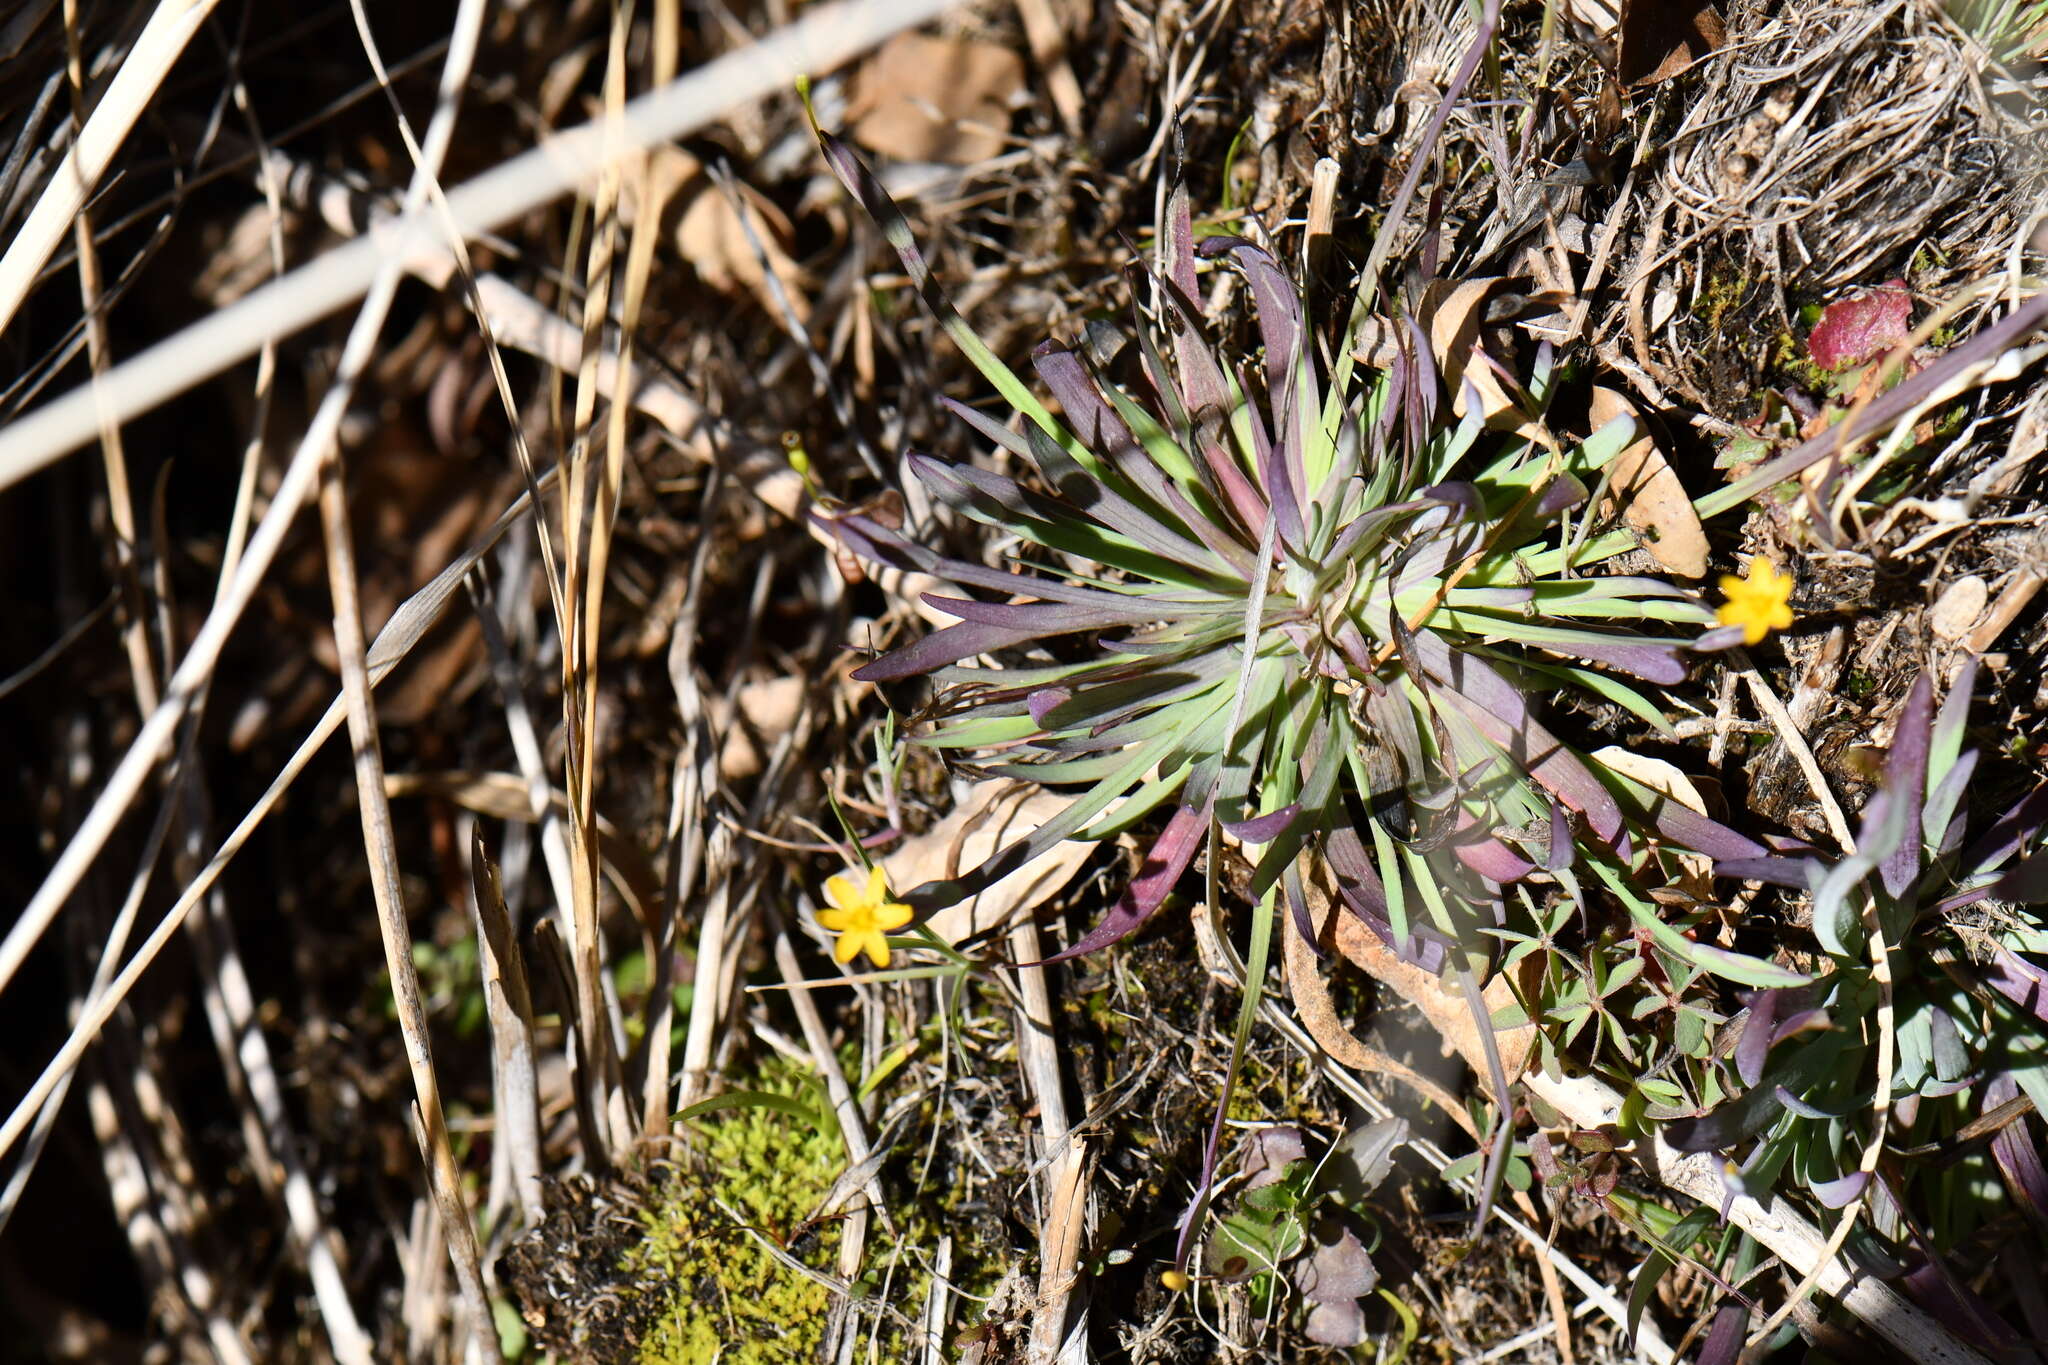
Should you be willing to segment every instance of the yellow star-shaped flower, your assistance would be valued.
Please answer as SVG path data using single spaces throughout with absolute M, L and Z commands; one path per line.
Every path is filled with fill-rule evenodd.
M 1788 574 L 1781 574 L 1765 556 L 1753 556 L 1745 576 L 1723 575 L 1718 582 L 1726 600 L 1716 613 L 1721 626 L 1741 627 L 1745 644 L 1754 645 L 1763 641 L 1772 630 L 1782 630 L 1791 626 L 1795 617 L 1788 603 L 1795 580 Z
M 891 955 L 885 933 L 906 926 L 914 916 L 910 905 L 889 901 L 884 871 L 878 866 L 870 867 L 864 888 L 848 876 L 835 876 L 826 881 L 825 895 L 833 908 L 818 912 L 819 924 L 839 936 L 834 948 L 834 960 L 844 965 L 865 951 L 878 969 L 888 967 Z

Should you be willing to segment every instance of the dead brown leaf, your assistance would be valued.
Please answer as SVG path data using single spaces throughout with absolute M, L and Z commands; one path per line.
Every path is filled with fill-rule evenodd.
M 1644 538 L 1645 548 L 1667 572 L 1686 578 L 1702 578 L 1707 570 L 1708 542 L 1691 498 L 1647 431 L 1613 460 L 1608 507 L 1619 506 L 1624 520 Z M 1618 391 L 1595 385 L 1589 402 L 1590 424 L 1595 431 L 1619 415 L 1633 414 L 1632 404 Z
M 849 110 L 849 130 L 853 140 L 872 151 L 901 160 L 973 164 L 994 156 L 1004 149 L 1011 102 L 1025 87 L 1025 64 L 1016 52 L 994 43 L 904 32 L 887 42 L 861 65 L 855 77 Z
M 1026 784 L 993 780 L 976 784 L 945 819 L 924 834 L 911 838 L 881 861 L 890 887 L 900 892 L 933 880 L 954 878 L 978 866 L 997 850 L 1026 836 L 1067 807 L 1068 799 Z M 967 901 L 937 912 L 927 924 L 934 934 L 954 944 L 997 928 L 1040 905 L 1065 887 L 1099 845 L 1067 840 Z
M 1481 277 L 1452 285 L 1442 280 L 1431 285 L 1424 302 L 1434 359 L 1452 395 L 1454 413 L 1462 417 L 1468 408 L 1464 382 L 1468 379 L 1478 395 L 1484 420 L 1490 427 L 1518 429 L 1528 420 L 1484 361 L 1475 361 L 1488 298 L 1502 283 L 1501 277 Z
M 1648 86 L 1673 78 L 1727 43 L 1725 24 L 1709 0 L 1621 0 L 1616 74 L 1623 85 L 1634 87 Z
M 710 177 L 696 157 L 679 147 L 664 144 L 650 152 L 648 180 L 657 202 L 665 203 L 664 218 L 673 222 L 672 239 L 678 253 L 707 285 L 724 294 L 748 294 L 773 316 L 781 316 L 782 306 L 770 289 L 763 261 L 781 285 L 784 299 L 799 321 L 809 321 L 809 301 L 801 270 L 785 248 L 794 230 L 782 210 L 772 201 L 741 182 L 733 186 L 740 205 Z M 630 176 L 621 187 L 621 219 L 630 225 L 636 219 L 642 187 Z

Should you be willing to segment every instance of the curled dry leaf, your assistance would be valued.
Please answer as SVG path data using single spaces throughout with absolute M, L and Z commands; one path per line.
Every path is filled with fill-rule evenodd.
M 881 862 L 891 888 L 913 888 L 931 880 L 954 878 L 982 863 L 1000 848 L 1025 837 L 1068 805 L 1058 794 L 1015 782 L 992 780 L 975 784 L 960 800 L 952 813 L 927 832 L 908 840 Z M 1042 904 L 1068 884 L 1097 846 L 1068 839 L 975 897 L 940 911 L 927 924 L 934 934 L 954 944 L 994 929 Z
M 1520 430 L 1528 421 L 1488 364 L 1474 356 L 1479 346 L 1488 298 L 1502 283 L 1501 277 L 1481 277 L 1450 286 L 1443 280 L 1432 284 L 1423 301 L 1434 358 L 1452 396 L 1454 412 L 1463 417 L 1467 409 L 1465 382 L 1468 378 L 1478 395 L 1485 422 L 1496 429 Z
M 1440 1035 L 1447 1049 L 1460 1055 L 1477 1075 L 1482 1090 L 1490 1087 L 1484 1044 L 1464 994 L 1423 968 L 1403 961 L 1353 914 L 1335 913 L 1334 944 L 1342 955 L 1381 984 L 1416 1007 Z M 1537 1037 L 1533 1023 L 1494 1030 L 1495 1042 L 1510 1086 L 1523 1073 Z M 1518 1003 L 1507 977 L 1497 974 L 1483 986 L 1482 995 L 1488 1012 L 1496 1014 Z M 1320 924 L 1337 906 L 1320 873 L 1304 886 L 1312 918 Z M 1535 997 L 1545 964 L 1533 953 L 1516 967 L 1525 996 Z
M 1617 456 L 1613 462 L 1608 507 L 1618 503 L 1624 520 L 1644 538 L 1645 547 L 1663 569 L 1680 577 L 1701 578 L 1707 571 L 1708 544 L 1699 516 L 1676 474 L 1647 432 Z M 1628 400 L 1615 390 L 1595 385 L 1589 405 L 1591 426 L 1596 430 L 1615 417 L 1633 412 Z
M 1019 54 L 995 43 L 903 32 L 887 42 L 861 65 L 855 77 L 849 110 L 849 136 L 867 149 L 901 160 L 973 165 L 1003 151 L 1011 103 L 1025 88 L 1025 66 Z
M 1911 296 L 1902 280 L 1895 280 L 1826 306 L 1806 342 L 1810 359 L 1824 370 L 1834 371 L 1874 359 L 1907 339 L 1911 332 Z
M 1660 797 L 1671 800 L 1698 814 L 1708 815 L 1704 799 L 1689 777 L 1672 763 L 1619 746 L 1606 746 L 1590 755 L 1612 772 L 1641 784 Z M 1712 875 L 1713 859 L 1702 854 L 1667 850 L 1667 855 L 1674 858 L 1679 869 L 1681 889 L 1696 899 L 1709 901 L 1713 893 Z
M 1637 87 L 1653 85 L 1676 76 L 1727 43 L 1725 24 L 1710 0 L 1620 0 L 1617 76 L 1624 86 Z

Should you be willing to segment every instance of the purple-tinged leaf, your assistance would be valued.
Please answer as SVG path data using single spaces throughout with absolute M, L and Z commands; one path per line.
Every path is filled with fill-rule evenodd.
M 1984 982 L 2044 1023 L 2048 1023 L 2048 971 L 2003 947 L 1993 944 L 1991 961 L 1984 969 Z
M 1759 1084 L 1780 1012 L 1794 996 L 1792 992 L 1781 990 L 1764 990 L 1751 995 L 1734 1054 L 1738 1074 L 1748 1088 Z
M 1626 854 L 1628 833 L 1622 811 L 1610 792 L 1576 755 L 1536 722 L 1523 695 L 1503 677 L 1469 652 L 1453 650 L 1430 632 L 1409 638 L 1421 667 L 1440 682 L 1465 716 L 1481 733 L 1507 751 L 1528 775 L 1586 818 L 1597 836 Z
M 1300 503 L 1285 459 L 1282 440 L 1276 440 L 1255 416 L 1250 423 L 1253 460 L 1269 515 L 1277 516 L 1280 542 L 1291 547 L 1299 547 L 1304 539 Z M 1275 402 L 1275 425 L 1287 421 L 1291 411 L 1290 390 Z M 1256 529 L 1263 535 L 1264 525 L 1262 521 Z
M 1282 406 L 1282 395 L 1297 388 L 1293 370 L 1302 342 L 1303 328 L 1299 299 L 1292 284 L 1269 253 L 1242 238 L 1231 239 L 1230 252 L 1251 287 L 1265 353 L 1267 389 L 1270 404 L 1277 415 Z M 1276 444 L 1284 443 L 1276 428 Z
M 1199 288 L 1195 266 L 1195 248 L 1190 201 L 1185 185 L 1176 183 L 1169 197 L 1165 228 L 1160 237 L 1158 259 L 1160 274 L 1187 298 L 1195 298 Z
M 1537 640 L 1537 647 L 1560 657 L 1587 659 L 1620 670 L 1644 681 L 1666 686 L 1674 686 L 1684 682 L 1689 672 L 1681 652 L 1687 646 L 1674 642 L 1631 642 L 1628 637 L 1617 634 L 1613 643 L 1576 642 L 1569 644 L 1548 644 Z
M 1946 858 L 1960 848 L 1966 827 L 1966 813 L 1963 809 L 1963 797 L 1974 774 L 1979 755 L 1973 750 L 1959 755 L 1929 792 L 1922 816 L 1922 840 L 1937 845 L 1937 858 Z
M 1318 932 L 1302 889 L 1301 880 L 1296 867 L 1290 866 L 1283 880 L 1283 887 L 1290 915 L 1301 940 L 1319 961 L 1327 961 L 1329 956 L 1319 939 Z
M 1808 871 L 1813 861 L 1772 856 L 1716 860 L 1713 871 L 1715 876 L 1734 880 L 1750 880 L 1802 890 L 1809 890 L 1812 884 Z
M 1518 881 L 1536 871 L 1536 864 L 1524 858 L 1486 830 L 1471 812 L 1461 807 L 1450 844 L 1459 859 L 1468 867 L 1494 883 L 1504 884 Z
M 1906 804 L 1907 832 L 1880 864 L 1879 871 L 1884 888 L 1894 899 L 1903 896 L 1920 874 L 1922 857 L 1921 820 L 1925 799 L 1933 705 L 1931 678 L 1923 672 L 1914 684 L 1898 719 L 1885 770 L 1884 785 Z
M 938 402 L 996 446 L 1020 458 L 1030 459 L 1030 449 L 1023 435 L 975 408 L 945 395 L 940 395 Z
M 1364 1311 L 1358 1300 L 1346 1302 L 1315 1303 L 1308 1314 L 1303 1329 L 1308 1339 L 1318 1344 L 1349 1351 L 1364 1343 L 1368 1336 Z
M 1040 631 L 1033 629 L 1007 628 L 979 622 L 965 622 L 943 628 L 895 650 L 853 672 L 850 677 L 860 682 L 885 682 L 916 676 L 964 659 L 1019 646 L 1038 638 Z
M 1772 1032 L 1772 1046 L 1801 1033 L 1825 1031 L 1833 1027 L 1831 1016 L 1824 1007 L 1809 1007 L 1782 1015 Z
M 1156 913 L 1190 864 L 1207 831 L 1213 809 L 1206 801 L 1201 807 L 1183 806 L 1176 810 L 1120 900 L 1094 929 L 1067 949 L 1045 960 L 1044 965 L 1081 957 L 1116 943 L 1134 933 Z
M 1724 1302 L 1717 1309 L 1711 1326 L 1694 1365 L 1738 1365 L 1744 1345 L 1750 1309 L 1738 1302 Z
M 2022 904 L 2035 904 L 2048 903 L 2048 849 L 2030 854 L 2011 869 L 1996 885 L 1994 893 L 2004 899 Z
M 1991 1140 L 1991 1152 L 2015 1201 L 2040 1232 L 2048 1233 L 2048 1169 L 2044 1169 L 2041 1150 L 2026 1116 L 2023 1112 L 1998 1130 Z M 1986 1113 L 2017 1098 L 2020 1090 L 2009 1075 L 2000 1074 L 1986 1085 L 1983 1100 Z
M 1312 1244 L 1308 1254 L 1297 1262 L 1293 1275 L 1295 1286 L 1309 1301 L 1319 1304 L 1341 1304 L 1355 1301 L 1374 1291 L 1379 1277 L 1367 1249 L 1350 1227 L 1338 1218 L 1326 1216 L 1317 1220 L 1311 1231 Z
M 1272 812 L 1238 821 L 1223 824 L 1222 829 L 1245 843 L 1258 844 L 1270 843 L 1293 825 L 1303 810 L 1299 803 L 1291 803 Z
M 1833 1112 L 1809 1103 L 1783 1085 L 1778 1085 L 1772 1088 L 1780 1104 L 1790 1112 L 1811 1120 L 1823 1121 L 1845 1117 L 1842 1113 Z M 1828 1205 L 1833 1208 L 1841 1205 Z
M 1081 442 L 1090 450 L 1101 452 L 1134 449 L 1137 444 L 1130 430 L 1102 396 L 1079 355 L 1051 340 L 1039 344 L 1032 353 L 1033 368 L 1062 407 L 1068 422 L 1074 425 Z
M 1291 1164 L 1309 1158 L 1301 1128 L 1282 1124 L 1260 1128 L 1246 1137 L 1239 1169 L 1244 1192 L 1254 1190 L 1279 1182 Z
M 1961 755 L 1972 691 L 1979 664 L 1978 656 L 1967 655 L 1935 719 L 1930 741 L 1930 777 L 1938 783 Z
M 1383 944 L 1403 961 L 1431 972 L 1442 972 L 1448 957 L 1448 945 L 1441 935 L 1418 926 L 1405 941 L 1396 937 L 1387 913 L 1385 890 L 1357 833 L 1348 826 L 1340 826 L 1327 833 L 1324 851 L 1343 905 Z
M 1702 653 L 1723 651 L 1744 644 L 1746 631 L 1743 626 L 1727 626 L 1707 630 L 1688 646 L 1692 651 Z
M 1071 698 L 1072 694 L 1067 688 L 1042 688 L 1032 692 L 1027 699 L 1028 710 L 1034 721 L 1042 728 L 1046 726 L 1047 715 L 1054 709 Z
M 1558 872 L 1570 867 L 1575 860 L 1576 850 L 1569 819 L 1564 807 L 1556 799 L 1550 799 L 1549 850 L 1543 864 L 1545 871 Z
M 1833 1180 L 1821 1182 L 1812 1186 L 1812 1192 L 1823 1206 L 1833 1209 L 1843 1208 L 1859 1196 L 1870 1182 L 1869 1172 L 1858 1170 Z M 1829 1117 L 1817 1111 L 1808 1114 L 1802 1109 L 1796 1109 L 1807 1117 Z
M 1030 630 L 1037 636 L 1049 636 L 1153 622 L 1158 619 L 1157 611 L 1148 609 L 1143 599 L 1136 599 L 1119 608 L 1061 603 L 994 603 L 922 593 L 924 602 L 961 620 L 1020 630 Z
M 1664 839 L 1684 849 L 1715 859 L 1718 867 L 1728 861 L 1763 859 L 1764 847 L 1728 827 L 1659 792 L 1650 790 L 1641 794 L 1646 807 L 1640 813 Z M 1633 805 L 1638 794 L 1632 788 L 1623 798 L 1625 803 Z
M 1974 870 L 1986 870 L 2000 866 L 2029 840 L 2039 835 L 2044 825 L 2048 825 L 2048 782 L 2043 782 L 2004 815 L 2000 817 L 1966 855 L 1965 866 Z
M 1923 1261 L 1906 1273 L 1900 1283 L 1906 1294 L 1957 1336 L 1989 1353 L 1996 1360 L 2016 1359 L 2014 1348 L 2020 1344 L 2017 1336 L 1992 1307 L 1938 1260 Z

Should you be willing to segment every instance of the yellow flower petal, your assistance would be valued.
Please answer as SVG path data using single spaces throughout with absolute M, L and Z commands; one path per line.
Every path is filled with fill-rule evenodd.
M 870 941 L 866 945 L 868 955 L 877 968 L 888 968 L 891 958 L 891 951 L 885 938 L 879 932 L 869 936 Z
M 834 946 L 833 955 L 835 962 L 843 965 L 850 962 L 860 954 L 864 941 L 869 935 L 858 931 L 850 931 L 840 935 Z
M 834 908 L 818 912 L 817 919 L 820 925 L 827 930 L 836 933 L 842 933 L 854 928 L 857 916 L 855 911 Z
M 860 903 L 860 894 L 851 879 L 845 876 L 832 876 L 825 884 L 825 894 L 831 904 L 842 909 L 850 908 Z
M 874 921 L 877 927 L 883 930 L 893 931 L 909 924 L 914 917 L 914 912 L 908 904 L 890 902 L 886 902 L 876 907 Z
M 870 904 L 879 904 L 886 899 L 887 889 L 884 871 L 878 863 L 870 867 L 865 893 L 865 900 Z

